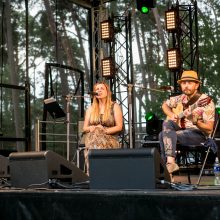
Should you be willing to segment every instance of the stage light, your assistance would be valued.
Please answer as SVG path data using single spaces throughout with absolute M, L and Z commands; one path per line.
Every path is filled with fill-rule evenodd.
M 150 9 L 155 7 L 155 0 L 136 0 L 137 9 L 143 14 L 145 14 L 149 13 Z
M 102 22 L 101 23 L 101 39 L 107 42 L 110 41 L 112 41 L 114 37 L 114 30 L 112 20 L 108 19 L 110 20 L 106 20 Z
M 167 50 L 167 61 L 168 69 L 172 70 L 179 69 L 181 64 L 180 54 L 180 50 L 177 48 L 174 48 Z
M 50 97 L 50 98 L 44 100 L 44 107 L 49 113 L 52 117 L 52 118 L 56 120 L 56 119 L 65 117 L 66 115 L 65 113 L 58 103 L 54 97 Z
M 154 113 L 150 112 L 146 114 L 145 117 L 146 121 L 148 121 L 152 120 L 152 118 L 156 115 Z
M 158 140 L 158 135 L 159 133 L 162 129 L 162 120 L 158 120 L 160 119 L 152 112 L 148 112 L 145 116 L 146 122 L 146 132 L 148 135 L 147 139 L 150 140 Z
M 169 32 L 176 32 L 178 28 L 179 24 L 177 23 L 179 23 L 178 12 L 176 9 L 172 9 L 170 10 L 165 12 L 165 18 L 166 30 Z
M 105 77 L 110 78 L 114 77 L 115 71 L 115 64 L 112 57 L 108 57 L 106 58 L 105 58 L 101 60 L 102 70 L 102 76 Z

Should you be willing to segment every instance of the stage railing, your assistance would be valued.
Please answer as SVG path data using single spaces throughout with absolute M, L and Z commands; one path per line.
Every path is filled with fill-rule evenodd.
M 146 122 L 136 122 L 134 123 L 135 133 L 134 141 L 135 145 L 134 148 L 140 148 L 142 145 L 144 138 L 144 137 L 146 134 Z
M 66 122 L 64 121 L 45 121 L 37 120 L 36 124 L 35 135 L 35 151 L 41 151 L 42 149 L 42 143 L 45 143 L 51 145 L 56 144 L 55 151 L 62 152 L 63 156 L 67 157 L 67 141 Z M 146 122 L 136 122 L 135 124 L 134 122 L 135 128 L 135 139 L 134 144 L 135 142 L 135 148 L 139 148 L 142 147 L 143 143 L 145 142 L 144 137 L 147 135 L 146 130 Z M 80 137 L 80 133 L 77 129 L 73 134 L 69 134 L 69 139 L 71 139 L 69 142 L 71 146 L 70 149 L 71 153 L 70 160 L 74 159 L 78 148 L 79 148 L 80 143 L 79 142 L 80 140 L 79 135 Z M 57 132 L 50 132 L 42 133 L 41 130 L 42 123 L 46 123 L 52 125 L 63 125 L 63 133 Z M 76 126 L 79 130 L 78 125 L 80 123 L 70 123 L 71 126 Z M 42 135 L 46 135 L 47 137 L 45 141 L 40 139 Z M 128 132 L 127 128 L 129 126 L 125 124 L 125 129 L 124 133 L 126 134 Z M 127 141 L 122 139 L 121 141 Z M 62 144 L 62 147 L 58 146 Z
M 70 157 L 67 154 L 69 150 L 73 153 L 72 154 L 70 158 L 73 158 L 73 155 L 76 153 L 72 152 L 77 149 L 78 145 L 78 131 L 75 132 L 75 134 L 69 134 L 67 133 L 66 122 L 64 121 L 45 121 L 37 120 L 36 124 L 35 135 L 35 151 L 41 151 L 42 149 L 42 143 L 51 144 L 57 144 L 56 149 L 52 149 L 58 152 L 61 152 L 67 156 L 65 157 Z M 42 123 L 46 123 L 51 125 L 53 126 L 58 125 L 62 126 L 63 124 L 63 130 L 61 127 L 59 130 L 59 132 L 46 132 L 44 133 L 40 132 L 41 130 Z M 41 136 L 43 135 L 47 136 L 46 140 L 41 140 Z M 77 126 L 77 123 L 68 123 L 72 126 Z M 71 149 L 66 149 L 69 148 L 69 144 L 71 145 Z M 62 134 L 60 131 L 63 131 Z M 67 158 L 68 160 L 70 159 L 68 158 Z

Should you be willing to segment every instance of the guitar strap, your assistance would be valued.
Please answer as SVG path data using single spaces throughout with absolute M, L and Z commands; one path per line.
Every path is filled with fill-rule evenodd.
M 183 104 L 183 110 L 186 110 L 189 106 L 194 104 L 197 100 L 198 102 L 198 100 L 202 94 L 198 92 L 199 93 L 197 93 L 185 104 Z M 180 124 L 183 130 L 184 128 L 185 130 L 185 121 L 184 123 L 185 119 L 184 118 L 186 117 L 183 117 L 182 119 L 181 117 Z
M 197 93 L 185 104 L 183 104 L 184 111 L 186 109 L 191 105 L 193 105 L 197 100 L 198 102 L 198 100 L 201 96 L 203 94 L 199 93 Z

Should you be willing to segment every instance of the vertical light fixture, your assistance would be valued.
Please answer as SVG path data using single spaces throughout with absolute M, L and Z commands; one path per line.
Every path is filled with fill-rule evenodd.
M 109 20 L 102 21 L 101 24 L 101 39 L 105 41 L 105 42 L 112 41 L 114 37 L 114 31 L 113 24 L 111 19 L 107 19 Z
M 178 12 L 176 9 L 172 9 L 170 10 L 165 12 L 165 18 L 166 30 L 169 32 L 176 32 L 178 28 L 179 23 Z
M 114 29 L 113 20 L 109 18 L 110 19 L 101 22 L 101 40 L 105 41 L 104 42 L 109 44 L 110 48 L 110 55 L 107 57 L 101 60 L 102 74 L 103 77 L 109 78 L 113 78 L 115 74 L 115 63 L 113 58 L 114 56 L 112 53 L 112 46 L 114 39 Z
M 177 48 L 174 48 L 167 50 L 167 61 L 168 69 L 173 70 L 180 69 L 181 62 L 180 55 L 180 50 Z
M 101 60 L 102 68 L 102 76 L 105 77 L 110 78 L 114 77 L 115 71 L 115 64 L 112 57 L 108 57 L 106 58 L 105 58 Z

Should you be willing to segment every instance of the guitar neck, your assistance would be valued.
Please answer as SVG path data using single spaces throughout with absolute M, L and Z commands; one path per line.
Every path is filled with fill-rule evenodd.
M 185 116 L 185 112 L 189 107 L 187 109 L 178 114 L 178 118 L 180 119 L 184 117 Z M 198 107 L 197 103 L 193 103 L 195 104 L 190 105 L 191 111 L 192 111 L 196 108 Z

